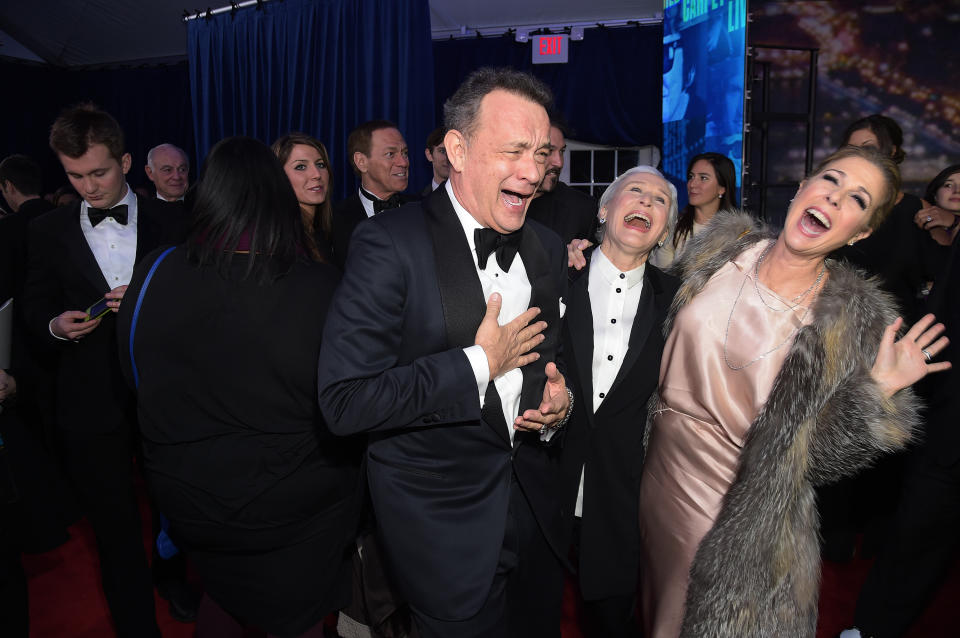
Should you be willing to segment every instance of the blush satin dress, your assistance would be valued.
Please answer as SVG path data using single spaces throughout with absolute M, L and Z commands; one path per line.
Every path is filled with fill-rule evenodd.
M 723 498 L 735 478 L 739 456 L 750 426 L 762 408 L 799 327 L 813 320 L 805 305 L 814 299 L 814 289 L 797 304 L 781 298 L 754 279 L 754 267 L 768 243 L 758 242 L 716 272 L 698 294 L 678 312 L 664 350 L 660 375 L 660 403 L 652 423 L 640 489 L 641 593 L 646 638 L 675 638 L 680 634 L 689 573 L 699 543 L 712 526 L 720 510 Z

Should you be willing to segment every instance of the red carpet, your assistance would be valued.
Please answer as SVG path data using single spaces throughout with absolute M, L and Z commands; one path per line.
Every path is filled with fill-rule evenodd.
M 25 557 L 24 562 L 30 583 L 31 638 L 110 638 L 113 634 L 105 601 L 99 586 L 99 574 L 94 540 L 88 524 L 84 520 L 70 528 L 71 540 L 60 548 L 44 554 Z M 851 622 L 857 593 L 866 576 L 870 561 L 856 559 L 847 565 L 824 563 L 819 625 L 817 638 L 832 638 Z M 960 560 L 954 564 L 947 580 L 932 603 L 910 632 L 907 638 L 948 638 L 958 636 L 957 625 L 960 620 Z M 178 623 L 169 617 L 166 602 L 157 597 L 157 618 L 164 638 L 191 638 L 194 634 L 194 625 Z M 563 638 L 582 638 L 578 623 L 577 592 L 569 581 L 564 596 Z

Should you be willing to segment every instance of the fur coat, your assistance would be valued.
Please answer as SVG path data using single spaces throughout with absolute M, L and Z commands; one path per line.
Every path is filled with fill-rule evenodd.
M 892 299 L 848 265 L 827 261 L 829 276 L 812 308 L 813 322 L 799 330 L 773 385 L 766 403 L 752 424 L 742 450 L 736 476 L 713 527 L 700 544 L 692 566 L 681 638 L 737 638 L 814 637 L 816 628 L 820 573 L 819 530 L 814 487 L 854 473 L 884 453 L 905 446 L 918 422 L 918 403 L 911 389 L 902 390 L 887 400 L 869 375 L 884 329 L 897 315 Z M 699 292 L 721 266 L 753 244 L 776 236 L 749 215 L 725 211 L 714 218 L 710 228 L 692 241 L 673 270 L 685 280 L 675 298 L 664 329 L 668 333 L 678 310 Z

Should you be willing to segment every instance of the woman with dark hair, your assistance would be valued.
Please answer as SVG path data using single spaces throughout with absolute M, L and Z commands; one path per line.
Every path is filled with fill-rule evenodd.
M 641 569 L 644 616 L 648 638 L 765 638 L 773 636 L 813 637 L 816 629 L 820 561 L 814 486 L 852 473 L 886 451 L 905 446 L 917 424 L 918 405 L 909 386 L 927 374 L 949 368 L 949 363 L 930 361 L 947 346 L 931 316 L 924 317 L 898 341 L 894 338 L 902 323 L 887 296 L 851 268 L 826 258 L 838 247 L 870 235 L 893 205 L 900 181 L 894 162 L 870 149 L 847 146 L 834 153 L 800 184 L 778 235 L 744 213 L 719 212 L 706 231 L 692 241 L 673 269 L 684 279 L 665 322 L 666 341 L 656 402 L 651 405 L 648 443 L 640 490 Z
M 921 228 L 928 231 L 931 237 L 939 244 L 943 246 L 951 246 L 960 226 L 960 163 L 946 167 L 927 186 L 924 197 L 925 201 L 933 204 L 915 213 L 914 222 Z
M 718 210 L 732 210 L 738 207 L 735 197 L 736 179 L 734 164 L 730 159 L 720 153 L 706 152 L 694 156 L 689 163 L 687 173 L 687 182 L 688 204 L 679 216 L 675 229 L 662 248 L 651 255 L 651 263 L 660 268 L 668 268 L 682 251 L 687 242 L 702 231 Z
M 923 313 L 922 293 L 944 265 L 947 251 L 932 240 L 928 234 L 915 227 L 914 218 L 925 205 L 921 199 L 898 189 L 893 209 L 882 224 L 867 238 L 853 247 L 842 247 L 833 257 L 846 260 L 881 278 L 881 288 L 893 294 L 907 322 L 916 321 Z M 884 115 L 874 114 L 851 123 L 845 131 L 841 145 L 866 146 L 875 148 L 898 165 L 905 160 L 902 130 L 894 120 Z
M 279 160 L 293 188 L 300 206 L 302 220 L 305 232 L 305 245 L 312 259 L 316 261 L 331 262 L 330 240 L 332 224 L 332 205 L 330 195 L 333 185 L 333 176 L 327 151 L 319 140 L 300 132 L 292 132 L 277 139 L 272 146 L 272 150 Z
M 189 555 L 207 591 L 198 613 L 197 636 L 240 637 L 248 624 L 276 636 L 321 636 L 324 616 L 350 602 L 349 552 L 355 535 L 358 463 L 350 441 L 332 437 L 317 406 L 316 379 L 322 328 L 339 276 L 335 267 L 306 259 L 300 208 L 286 175 L 269 148 L 256 140 L 240 137 L 222 140 L 210 152 L 196 195 L 193 227 L 185 245 L 151 253 L 137 267 L 117 319 L 123 373 L 137 390 L 145 474 L 160 511 L 170 520 L 170 537 Z

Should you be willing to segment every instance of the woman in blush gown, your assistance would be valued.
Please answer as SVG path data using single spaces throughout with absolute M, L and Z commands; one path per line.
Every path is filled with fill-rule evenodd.
M 662 361 L 658 403 L 653 407 L 640 498 L 642 601 L 647 638 L 813 636 L 816 628 L 819 564 L 814 487 L 856 471 L 884 452 L 906 445 L 917 422 L 917 405 L 909 386 L 928 373 L 949 368 L 947 362 L 930 362 L 947 344 L 930 314 L 917 322 L 901 340 L 894 337 L 901 324 L 888 297 L 851 268 L 825 259 L 835 248 L 867 236 L 891 208 L 900 186 L 896 165 L 872 149 L 845 147 L 827 158 L 801 185 L 789 209 L 783 231 L 777 236 L 745 214 L 718 212 L 708 232 L 694 239 L 675 267 L 684 280 L 664 329 L 669 331 Z

